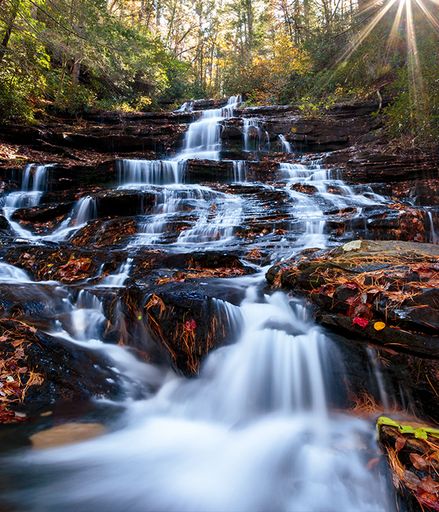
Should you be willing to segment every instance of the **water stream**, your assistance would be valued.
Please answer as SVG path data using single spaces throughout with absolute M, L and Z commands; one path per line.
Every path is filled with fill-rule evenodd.
M 51 333 L 78 345 L 107 351 L 118 370 L 155 387 L 158 391 L 147 399 L 124 402 L 121 422 L 104 436 L 80 444 L 35 452 L 24 450 L 6 462 L 24 477 L 12 485 L 7 497 L 21 512 L 94 512 L 99 509 L 109 512 L 267 512 L 388 512 L 394 508 L 386 479 L 366 467 L 376 448 L 373 424 L 334 407 L 347 376 L 336 345 L 311 319 L 302 302 L 279 291 L 271 295 L 264 292 L 264 268 L 252 276 L 224 280 L 224 286 L 245 290 L 245 297 L 239 306 L 218 300 L 239 341 L 209 353 L 197 378 L 187 379 L 138 361 L 125 348 L 104 343 L 103 332 L 106 320 L 102 302 L 95 290 L 123 287 L 130 275 L 135 251 L 151 245 L 182 253 L 227 247 L 236 242 L 236 229 L 242 224 L 246 206 L 243 198 L 205 186 L 184 184 L 185 162 L 190 159 L 219 160 L 221 149 L 221 122 L 232 115 L 241 98 L 233 96 L 223 108 L 204 111 L 188 128 L 181 153 L 168 160 L 121 160 L 118 165 L 118 187 L 154 191 L 156 199 L 151 214 L 139 216 L 138 231 L 128 245 L 129 257 L 114 274 L 104 278 L 94 289 L 90 284 L 75 295 L 57 283 L 64 292 L 64 313 L 55 321 Z M 291 229 L 298 233 L 293 243 L 280 242 L 278 250 L 284 257 L 308 247 L 325 247 L 328 243 L 325 212 L 328 207 L 361 207 L 385 203 L 387 199 L 367 191 L 353 190 L 321 167 L 283 163 L 278 167 L 283 189 L 291 201 Z M 37 206 L 45 188 L 44 170 L 26 168 L 21 191 L 8 195 L 4 211 L 14 230 L 22 236 L 22 228 L 10 219 L 16 207 Z M 97 216 L 96 204 L 90 195 L 79 200 L 71 214 L 50 236 L 33 238 L 42 241 L 59 241 Z M 5 263 L 0 263 L 0 282 L 36 285 L 24 271 Z M 250 126 L 255 130 L 256 145 L 262 150 L 264 134 L 250 118 L 244 138 L 244 150 L 256 149 L 250 144 Z M 247 182 L 245 162 L 235 161 L 233 182 Z M 375 377 L 384 406 L 390 404 L 382 374 L 377 370 Z M 177 220 L 186 228 L 171 237 L 168 226 Z

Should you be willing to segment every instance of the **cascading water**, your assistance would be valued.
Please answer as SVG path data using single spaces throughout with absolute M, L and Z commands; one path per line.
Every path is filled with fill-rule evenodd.
M 282 150 L 287 153 L 292 153 L 292 147 L 290 143 L 287 140 L 284 135 L 280 134 L 279 137 L 279 139 L 281 143 Z
M 105 277 L 99 285 L 101 287 L 122 287 L 127 279 L 128 279 L 132 264 L 133 260 L 132 258 L 128 258 L 124 264 L 120 268 L 119 272 L 113 275 L 109 275 Z
M 229 98 L 226 106 L 218 109 L 205 110 L 197 121 L 191 123 L 185 135 L 183 146 L 183 150 L 178 157 L 181 159 L 199 159 L 218 160 L 220 155 L 221 145 L 221 121 L 225 119 L 233 116 L 234 109 L 238 106 L 241 101 L 240 96 L 233 96 Z
M 439 235 L 436 229 L 432 211 L 431 210 L 427 210 L 427 216 L 429 225 L 430 235 L 430 242 L 434 244 L 439 244 Z
M 374 450 L 374 430 L 369 422 L 342 413 L 338 407 L 340 388 L 348 379 L 335 345 L 307 316 L 307 310 L 300 301 L 290 301 L 286 294 L 263 295 L 264 273 L 220 281 L 231 290 L 248 290 L 239 307 L 221 299 L 213 299 L 213 306 L 231 333 L 229 341 L 239 341 L 215 350 L 204 361 L 199 378 L 187 379 L 140 362 L 120 346 L 104 342 L 107 322 L 102 294 L 115 294 L 125 285 L 135 261 L 131 253 L 138 245 L 163 244 L 157 254 L 169 249 L 185 255 L 198 248 L 222 251 L 233 239 L 236 227 L 243 223 L 245 204 L 243 198 L 204 186 L 183 184 L 185 160 L 195 158 L 219 159 L 221 147 L 220 122 L 231 115 L 240 98 L 233 97 L 224 108 L 204 112 L 187 130 L 183 151 L 172 160 L 122 160 L 118 162 L 119 188 L 149 189 L 157 195 L 152 213 L 138 218 L 139 232 L 125 248 L 129 255 L 116 272 L 93 287 L 90 280 L 74 291 L 55 283 L 64 292 L 64 310 L 54 318 L 52 334 L 82 347 L 105 351 L 120 373 L 142 381 L 158 390 L 149 400 L 125 401 L 121 422 L 110 427 L 115 431 L 86 443 L 33 453 L 22 453 L 2 466 L 16 467 L 26 478 L 8 479 L 8 499 L 17 509 L 32 512 L 91 512 L 99 509 L 111 512 L 173 512 L 263 512 L 267 511 L 292 512 L 387 512 L 394 509 L 381 477 L 366 467 Z M 325 207 L 360 207 L 385 202 L 385 198 L 367 192 L 358 193 L 318 166 L 279 164 L 285 181 L 281 190 L 266 185 L 267 193 L 283 193 L 290 201 L 291 227 L 300 222 L 299 238 L 283 250 L 283 256 L 307 247 L 323 247 L 328 243 L 325 231 Z M 97 216 L 95 201 L 87 195 L 78 202 L 68 219 L 49 237 L 39 239 L 63 240 L 68 233 Z M 0 266 L 0 282 L 29 283 L 27 273 L 3 262 Z M 233 162 L 234 182 L 246 181 L 246 162 Z M 377 367 L 375 376 L 383 404 L 390 403 L 382 375 Z M 169 223 L 178 223 L 177 234 L 168 229 Z M 39 176 L 32 182 L 41 188 L 44 180 Z M 30 172 L 25 174 L 26 188 L 31 186 Z
M 128 409 L 129 424 L 123 429 L 72 449 L 67 447 L 25 456 L 22 461 L 29 473 L 26 480 L 27 490 L 20 498 L 29 512 L 38 510 L 42 502 L 47 512 L 60 510 L 90 512 L 98 505 L 107 511 L 201 511 L 330 511 L 388 512 L 392 506 L 386 494 L 384 483 L 367 470 L 364 445 L 373 441 L 366 422 L 330 412 L 331 386 L 321 364 L 332 348 L 319 329 L 303 319 L 301 307 L 292 308 L 282 292 L 255 302 L 255 288 L 250 286 L 247 298 L 239 309 L 243 319 L 241 340 L 234 345 L 211 353 L 198 380 L 187 380 L 175 377 L 168 380 L 154 397 Z M 50 468 L 64 468 L 55 475 Z M 232 305 L 231 318 L 236 315 Z
M 12 220 L 13 213 L 19 208 L 26 208 L 38 206 L 42 196 L 47 189 L 48 177 L 48 170 L 54 165 L 39 165 L 29 164 L 23 169 L 21 191 L 9 193 L 6 197 L 3 209 L 3 213 L 13 229 L 20 236 L 24 238 L 32 238 L 32 233 L 21 227 L 19 223 Z
M 182 231 L 177 240 L 177 244 L 202 244 L 219 242 L 224 243 L 231 240 L 235 229 L 240 223 L 242 212 L 241 200 L 236 197 L 229 197 L 224 194 L 222 198 L 219 194 L 219 200 L 213 203 L 205 203 L 204 207 L 198 202 L 198 209 L 202 208 L 195 224 L 189 229 Z
M 154 160 L 150 161 L 144 160 L 118 160 L 117 165 L 119 186 L 124 187 L 135 187 L 143 184 L 148 185 L 152 184 L 159 185 L 163 185 L 182 182 L 184 171 L 184 161 L 160 160 Z
M 167 241 L 165 236 L 167 224 L 193 203 L 192 211 L 196 213 L 196 220 L 192 226 L 184 230 L 174 242 L 177 246 L 229 241 L 235 227 L 239 224 L 241 217 L 241 207 L 238 199 L 217 192 L 207 187 L 182 185 L 187 159 L 200 159 L 219 160 L 221 146 L 221 121 L 232 116 L 241 101 L 240 96 L 231 96 L 224 107 L 203 111 L 199 119 L 190 124 L 184 139 L 182 151 L 171 160 L 146 161 L 142 160 L 118 160 L 118 179 L 120 188 L 136 188 L 153 185 L 164 187 L 157 194 L 156 204 L 151 216 L 140 223 L 140 231 L 134 243 L 153 245 Z M 245 181 L 245 168 L 243 163 L 234 168 L 235 181 Z
M 33 164 L 26 166 L 23 172 L 21 191 L 9 193 L 6 197 L 5 204 L 3 210 L 5 216 L 8 220 L 15 233 L 21 237 L 34 241 L 58 241 L 62 240 L 69 234 L 77 230 L 89 221 L 96 217 L 97 213 L 96 201 L 92 196 L 87 196 L 79 199 L 75 204 L 70 214 L 60 225 L 54 232 L 48 235 L 38 235 L 34 234 L 22 227 L 19 223 L 12 220 L 13 213 L 19 208 L 24 208 L 35 207 L 39 205 L 43 194 L 47 191 L 48 181 L 48 170 L 55 165 L 35 166 Z
M 357 194 L 341 180 L 332 177 L 332 171 L 321 167 L 317 164 L 307 167 L 301 164 L 281 163 L 279 169 L 286 179 L 288 192 L 295 202 L 292 210 L 293 220 L 303 223 L 303 234 L 296 245 L 301 249 L 308 247 L 318 247 L 322 248 L 326 246 L 327 238 L 325 234 L 325 218 L 324 205 L 328 204 L 338 209 L 349 207 L 356 207 L 360 213 L 362 207 L 386 203 L 387 201 L 384 197 L 370 192 Z M 333 189 L 332 193 L 328 192 L 331 187 Z M 334 193 L 335 189 L 339 193 Z
M 233 178 L 234 182 L 238 182 L 237 183 L 246 181 L 246 172 L 247 168 L 246 161 L 242 160 L 236 160 L 232 162 L 233 168 L 233 174 L 234 174 Z
M 12 265 L 8 264 L 4 262 L 0 262 L 0 283 L 26 283 L 30 282 L 30 278 L 26 272 Z

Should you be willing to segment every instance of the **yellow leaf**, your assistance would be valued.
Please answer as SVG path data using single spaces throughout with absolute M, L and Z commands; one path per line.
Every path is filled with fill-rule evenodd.
M 383 330 L 386 326 L 387 325 L 383 322 L 379 321 L 374 323 L 374 329 L 378 331 L 379 331 Z

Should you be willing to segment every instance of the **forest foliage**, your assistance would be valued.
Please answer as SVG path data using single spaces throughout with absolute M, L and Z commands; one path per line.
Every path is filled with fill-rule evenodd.
M 213 97 L 241 93 L 249 104 L 296 103 L 307 115 L 315 115 L 338 101 L 369 98 L 383 98 L 389 132 L 395 135 L 407 134 L 426 141 L 439 134 L 439 25 L 437 0 L 83 0 L 0 0 L 0 112 L 4 120 L 32 120 L 40 116 L 55 113 L 77 114 L 89 109 L 142 110 L 173 107 L 185 100 L 197 97 Z

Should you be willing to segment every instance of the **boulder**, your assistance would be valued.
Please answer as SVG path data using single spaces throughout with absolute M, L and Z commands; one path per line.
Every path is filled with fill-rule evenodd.
M 0 378 L 1 386 L 0 409 L 0 423 L 20 422 L 46 411 L 62 403 L 88 401 L 96 397 L 115 398 L 121 394 L 121 380 L 117 373 L 110 368 L 115 365 L 101 353 L 83 348 L 67 341 L 50 336 L 18 320 L 2 318 L 0 322 Z
M 266 276 L 272 286 L 280 286 L 303 294 L 316 306 L 316 318 L 324 325 L 353 337 L 367 339 L 378 345 L 427 357 L 439 358 L 439 339 L 437 326 L 439 321 L 439 304 L 436 300 L 437 296 L 439 261 L 439 246 L 406 242 L 363 241 L 357 240 L 328 251 L 308 250 L 296 258 L 271 267 Z

